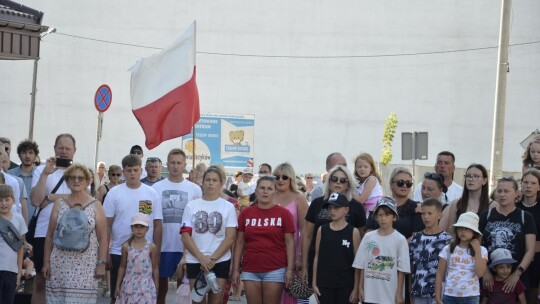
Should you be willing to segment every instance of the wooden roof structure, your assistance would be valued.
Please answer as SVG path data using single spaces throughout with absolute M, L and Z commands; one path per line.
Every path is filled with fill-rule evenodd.
M 0 0 L 0 60 L 26 60 L 39 59 L 40 41 L 41 33 L 46 32 L 49 27 L 41 25 L 44 13 L 9 0 Z

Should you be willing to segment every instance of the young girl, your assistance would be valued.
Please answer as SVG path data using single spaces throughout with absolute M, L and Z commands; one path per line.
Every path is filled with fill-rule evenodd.
M 353 267 L 359 269 L 359 273 L 358 296 L 359 300 L 365 303 L 396 303 L 400 304 L 405 303 L 404 298 L 404 278 L 406 273 L 410 273 L 410 265 L 409 248 L 406 240 L 404 236 L 393 228 L 393 223 L 398 217 L 397 209 L 394 199 L 387 197 L 382 197 L 377 203 L 374 214 L 379 225 L 379 229 L 367 233 L 362 240 L 358 249 L 353 263 Z
M 115 295 L 117 299 L 115 303 L 155 303 L 157 299 L 157 292 L 159 281 L 159 267 L 157 247 L 146 240 L 145 235 L 149 228 L 149 216 L 145 214 L 140 213 L 133 216 L 131 222 L 132 236 L 127 242 L 122 245 L 122 255 L 119 269 Z
M 324 203 L 323 209 L 327 209 L 332 222 L 322 226 L 317 230 L 314 264 L 313 279 L 313 290 L 320 304 L 347 303 L 358 303 L 357 287 L 358 288 L 359 273 L 351 266 L 360 242 L 360 235 L 359 231 L 347 222 L 345 218 L 349 211 L 349 202 L 346 196 L 335 192 L 329 196 L 328 201 Z
M 518 262 L 512 258 L 512 254 L 508 249 L 498 248 L 491 253 L 490 257 L 492 262 L 489 267 L 494 273 L 494 284 L 491 291 L 490 291 L 483 287 L 481 294 L 483 298 L 482 300 L 482 304 L 515 304 L 517 299 L 519 300 L 519 304 L 525 304 L 527 303 L 524 291 L 525 291 L 525 285 L 520 281 L 516 284 L 515 289 L 511 292 L 505 292 L 503 289 L 505 283 L 513 271 L 513 265 Z
M 187 277 L 186 264 L 186 257 L 184 254 L 179 264 L 177 269 L 176 274 L 177 281 L 179 285 L 176 292 L 177 297 L 176 298 L 175 304 L 191 304 L 189 281 Z
M 443 304 L 464 303 L 465 297 L 471 303 L 479 303 L 480 292 L 479 279 L 485 274 L 488 256 L 487 249 L 480 245 L 482 233 L 478 229 L 479 216 L 471 211 L 461 214 L 456 224 L 453 225 L 455 237 L 450 244 L 445 246 L 439 255 L 439 260 L 436 278 L 435 299 L 437 304 Z M 441 287 L 444 280 L 445 286 L 444 291 Z
M 525 173 L 528 169 L 533 168 L 535 168 L 540 169 L 540 137 L 537 137 L 531 141 L 528 146 L 523 156 L 523 165 L 522 172 Z
M 363 204 L 367 216 L 373 210 L 378 199 L 383 196 L 383 191 L 381 185 L 381 179 L 379 174 L 376 169 L 373 157 L 367 153 L 362 153 L 354 159 L 355 168 L 354 176 L 358 179 L 360 186 L 358 187 L 356 195 L 353 196 L 354 199 Z

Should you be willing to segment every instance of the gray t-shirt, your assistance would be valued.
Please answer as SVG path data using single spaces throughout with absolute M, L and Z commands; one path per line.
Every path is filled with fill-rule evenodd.
M 1 251 L 0 260 L 0 271 L 7 271 L 11 272 L 18 273 L 17 256 L 17 252 L 12 249 L 5 241 L 0 235 L 0 253 Z M 26 224 L 22 216 L 13 212 L 10 221 L 15 227 L 19 232 L 20 235 L 26 234 L 27 230 Z

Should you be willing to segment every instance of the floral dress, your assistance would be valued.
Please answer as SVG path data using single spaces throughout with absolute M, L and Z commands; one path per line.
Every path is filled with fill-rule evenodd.
M 120 304 L 124 303 L 129 304 L 133 304 L 138 303 L 143 304 L 152 303 L 156 303 L 157 297 L 156 287 L 153 280 L 152 265 L 149 248 L 151 243 L 147 242 L 143 249 L 136 249 L 132 248 L 131 243 L 128 247 L 127 262 L 126 272 L 121 286 L 120 295 L 116 302 Z
M 53 245 L 53 247 L 50 258 L 50 277 L 46 282 L 46 303 L 51 304 L 58 304 L 65 303 L 74 304 L 97 303 L 97 282 L 95 279 L 95 273 L 98 250 L 98 244 L 95 227 L 95 201 L 87 206 L 84 211 L 89 220 L 88 223 L 88 231 L 90 232 L 89 247 L 83 252 L 62 250 Z M 64 213 L 70 209 L 69 205 L 62 199 L 58 214 L 58 219 L 60 219 Z

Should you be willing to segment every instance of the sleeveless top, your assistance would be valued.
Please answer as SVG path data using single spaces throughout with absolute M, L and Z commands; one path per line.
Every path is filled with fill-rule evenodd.
M 321 236 L 319 246 L 319 250 L 317 276 L 317 286 L 327 288 L 336 288 L 353 287 L 354 283 L 354 275 L 355 271 L 352 265 L 355 258 L 353 240 L 353 233 L 354 227 L 348 223 L 343 229 L 338 231 L 332 230 L 330 224 L 321 225 Z

